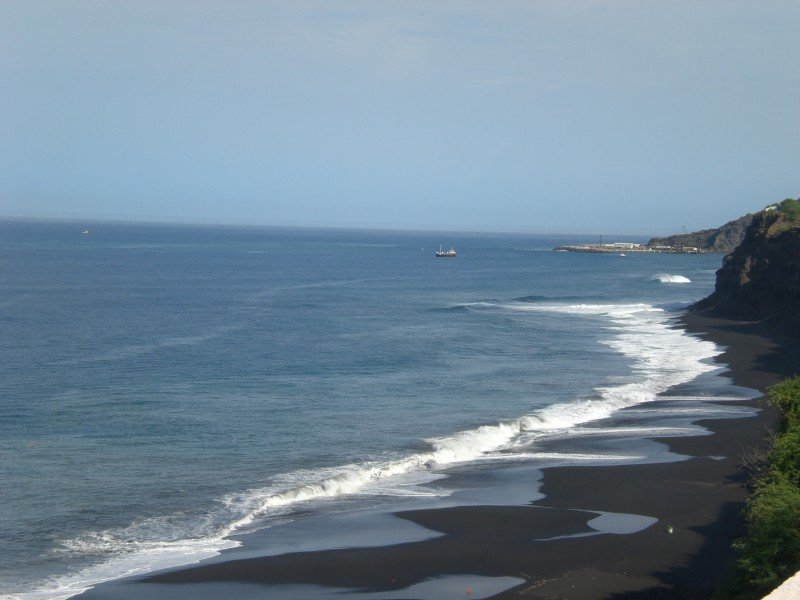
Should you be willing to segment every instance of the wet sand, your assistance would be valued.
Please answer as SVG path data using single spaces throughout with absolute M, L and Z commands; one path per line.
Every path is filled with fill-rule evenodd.
M 250 584 L 261 585 L 294 584 L 328 586 L 368 592 L 394 592 L 393 599 L 414 597 L 401 590 L 432 578 L 460 574 L 490 577 L 511 577 L 524 582 L 493 597 L 498 598 L 708 598 L 724 576 L 733 556 L 730 544 L 745 532 L 741 512 L 747 493 L 748 474 L 741 468 L 741 457 L 750 448 L 762 446 L 767 428 L 775 424 L 776 414 L 757 399 L 739 402 L 765 408 L 752 417 L 701 422 L 713 435 L 658 439 L 687 459 L 677 462 L 615 466 L 573 466 L 545 468 L 541 491 L 545 496 L 528 506 L 469 506 L 400 512 L 397 516 L 443 534 L 437 538 L 385 546 L 313 551 L 208 563 L 151 575 L 135 582 L 140 594 L 180 588 L 182 584 Z M 763 327 L 688 313 L 682 323 L 690 331 L 729 348 L 718 360 L 730 366 L 728 375 L 739 385 L 760 390 L 800 370 L 796 349 L 780 343 Z M 628 534 L 599 533 L 587 523 L 601 512 L 641 515 L 657 519 L 652 525 Z M 86 598 L 104 597 L 100 588 L 86 593 Z

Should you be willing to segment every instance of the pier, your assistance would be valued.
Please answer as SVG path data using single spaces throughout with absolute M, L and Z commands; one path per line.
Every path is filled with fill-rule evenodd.
M 661 253 L 684 254 L 699 254 L 705 252 L 697 247 L 689 246 L 651 246 L 637 243 L 621 242 L 615 242 L 613 243 L 583 244 L 558 246 L 553 250 L 567 252 L 616 254 L 633 252 L 634 253 Z

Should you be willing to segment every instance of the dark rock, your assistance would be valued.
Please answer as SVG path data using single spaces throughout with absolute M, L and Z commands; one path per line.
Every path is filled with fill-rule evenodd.
M 711 295 L 694 305 L 692 309 L 700 311 L 708 311 L 722 316 L 753 321 L 766 321 L 780 328 L 789 337 L 800 338 L 800 224 L 791 213 L 773 208 L 758 213 L 754 216 L 741 244 L 724 258 L 722 268 L 717 271 L 715 290 Z

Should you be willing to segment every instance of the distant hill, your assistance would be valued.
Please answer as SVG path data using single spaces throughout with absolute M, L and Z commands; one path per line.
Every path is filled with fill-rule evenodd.
M 779 204 L 770 206 L 753 216 L 743 241 L 733 252 L 724 258 L 722 267 L 717 273 L 715 291 L 708 297 L 694 305 L 694 310 L 709 311 L 723 316 L 756 321 L 766 321 L 779 326 L 785 335 L 800 339 L 800 237 L 800 200 L 788 199 Z
M 710 229 L 689 233 L 653 238 L 648 242 L 648 246 L 696 247 L 702 251 L 729 253 L 744 240 L 745 231 L 752 221 L 754 214 L 748 214 L 742 217 L 727 223 L 716 229 Z

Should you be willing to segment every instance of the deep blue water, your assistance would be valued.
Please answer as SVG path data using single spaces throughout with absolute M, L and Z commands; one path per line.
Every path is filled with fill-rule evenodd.
M 516 460 L 535 454 L 537 439 L 611 414 L 703 373 L 714 348 L 670 327 L 671 310 L 709 294 L 720 255 L 599 255 L 552 252 L 556 244 L 576 241 L 576 236 L 550 236 L 162 226 L 96 223 L 82 236 L 83 224 L 4 221 L 0 229 L 0 593 L 61 597 L 101 578 L 120 576 L 156 555 L 167 564 L 179 564 L 182 556 L 212 552 L 230 544 L 225 536 L 294 517 L 298 511 L 325 512 L 340 502 L 415 494 L 451 467 L 489 458 Z M 456 259 L 435 259 L 439 244 L 459 250 Z

